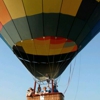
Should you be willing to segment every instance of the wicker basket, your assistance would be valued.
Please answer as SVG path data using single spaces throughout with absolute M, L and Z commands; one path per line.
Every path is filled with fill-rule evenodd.
M 64 97 L 62 93 L 46 93 L 48 94 L 35 95 L 32 97 L 27 97 L 27 100 L 64 100 Z

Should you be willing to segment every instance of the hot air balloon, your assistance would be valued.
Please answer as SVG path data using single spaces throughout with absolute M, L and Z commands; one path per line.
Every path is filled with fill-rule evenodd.
M 0 0 L 0 36 L 11 49 L 17 57 L 37 80 L 43 81 L 45 80 L 45 76 L 47 73 L 50 77 L 50 79 L 55 79 L 60 76 L 67 67 L 74 57 L 92 40 L 94 36 L 96 36 L 100 30 L 100 0 Z

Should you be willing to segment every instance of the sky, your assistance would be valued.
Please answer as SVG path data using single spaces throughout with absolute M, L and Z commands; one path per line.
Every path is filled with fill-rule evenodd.
M 66 100 L 100 100 L 100 33 L 94 37 L 91 42 L 89 42 L 85 48 L 76 56 L 63 73 L 58 79 L 58 90 L 63 93 L 64 93 L 65 99 Z M 32 75 L 30 73 L 18 59 L 7 45 L 0 39 L 0 100 L 26 100 L 26 92 L 29 87 L 34 87 L 34 79 Z M 69 85 L 68 83 L 68 79 L 71 75 L 71 79 Z M 70 67 L 75 70 L 71 70 L 71 74 L 70 71 Z

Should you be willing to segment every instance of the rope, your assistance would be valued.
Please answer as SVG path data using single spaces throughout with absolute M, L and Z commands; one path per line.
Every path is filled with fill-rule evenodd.
M 63 2 L 63 0 L 61 2 L 59 13 L 58 17 L 58 21 L 56 33 L 56 38 L 57 36 L 58 30 L 60 19 L 61 13 L 60 15 L 61 11 Z M 59 66 L 59 61 L 57 65 L 56 68 L 56 72 L 53 76 L 53 78 L 56 77 L 57 74 L 59 69 L 58 70 Z M 60 60 L 62 55 L 59 57 L 59 60 Z
M 30 26 L 26 12 L 25 7 L 23 0 L 22 1 L 22 3 L 24 11 L 26 16 L 26 20 L 28 25 L 31 37 L 32 39 L 33 37 L 32 32 Z M 35 74 L 35 63 L 34 66 L 34 70 L 33 68 L 30 62 L 30 66 L 33 74 L 34 72 Z M 27 53 L 26 55 L 29 60 Z M 33 38 L 32 40 L 32 44 L 33 44 Z M 34 45 L 32 45 L 32 46 L 33 46 Z M 36 48 L 35 47 L 35 49 L 36 49 Z M 34 56 L 33 57 L 34 59 Z M 33 75 L 32 74 L 32 76 L 33 76 Z
M 63 3 L 63 0 L 61 2 L 59 13 L 58 17 L 58 21 L 56 33 L 56 38 L 57 36 L 58 30 L 60 19 L 61 13 L 60 15 Z M 59 69 L 58 70 L 59 66 L 59 61 L 56 68 L 56 72 L 53 76 L 53 78 L 56 77 L 57 74 Z M 59 60 L 60 60 L 62 55 L 60 55 Z M 60 52 L 61 52 L 61 51 L 60 50 Z
M 80 55 L 80 62 L 79 66 L 80 64 L 79 68 L 78 79 L 78 81 L 77 88 L 74 100 L 76 100 L 77 95 L 78 91 L 79 84 L 80 76 L 81 64 L 81 53 Z
M 67 84 L 67 88 L 65 89 L 64 94 L 65 94 L 68 88 L 73 75 L 74 70 L 76 62 L 76 57 L 75 59 L 74 66 L 72 70 L 71 69 L 72 65 L 70 63 L 70 71 L 68 80 Z M 71 71 L 72 71 L 72 72 L 71 73 Z
M 71 70 L 70 70 L 69 79 L 68 77 L 67 87 L 64 92 L 64 95 L 67 90 L 70 82 L 71 73 Z M 71 63 L 70 65 L 70 69 L 71 69 Z

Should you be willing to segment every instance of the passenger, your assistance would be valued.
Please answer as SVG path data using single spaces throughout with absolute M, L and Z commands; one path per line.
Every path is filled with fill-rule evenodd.
M 27 90 L 26 96 L 29 97 L 30 95 L 30 90 Z
M 58 86 L 54 85 L 53 86 L 53 92 L 58 92 L 58 89 L 56 87 Z M 52 92 L 52 87 L 51 89 L 48 85 L 49 91 L 49 93 Z
M 41 88 L 39 84 L 37 91 L 37 93 L 41 93 Z
M 53 92 L 58 92 L 58 89 L 56 87 L 58 86 L 54 85 L 53 88 Z
M 48 92 L 46 87 L 43 87 L 43 89 L 42 93 L 50 93 Z
M 27 92 L 26 96 L 30 97 L 34 95 L 34 89 L 30 88 L 29 87 L 29 91 L 28 89 Z

